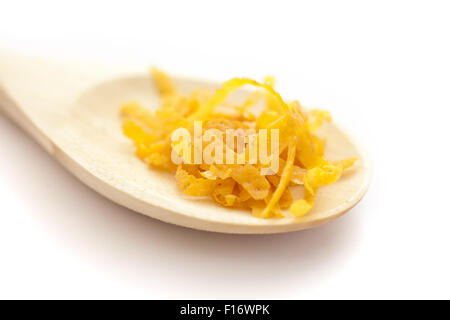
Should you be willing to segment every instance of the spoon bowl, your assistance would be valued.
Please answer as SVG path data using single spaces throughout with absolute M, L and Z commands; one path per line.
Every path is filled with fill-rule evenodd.
M 150 108 L 158 106 L 159 97 L 149 77 L 127 69 L 102 67 L 83 63 L 56 63 L 40 59 L 0 53 L 0 109 L 26 131 L 68 170 L 90 187 L 112 201 L 143 214 L 166 222 L 197 229 L 220 232 L 251 234 L 287 232 L 317 226 L 341 216 L 359 202 L 368 188 L 371 172 L 367 159 L 348 134 L 334 124 L 328 124 L 318 131 L 318 135 L 327 138 L 326 158 L 332 160 L 358 156 L 358 161 L 353 168 L 347 171 L 338 182 L 320 188 L 312 211 L 303 217 L 299 218 L 288 216 L 282 219 L 262 219 L 251 216 L 250 211 L 220 207 L 210 199 L 185 197 L 177 188 L 173 174 L 151 169 L 134 155 L 134 146 L 122 133 L 119 106 L 129 100 L 137 100 Z M 218 84 L 206 81 L 174 77 L 178 90 L 186 93 L 198 88 L 218 88 Z M 247 93 L 241 89 L 231 99 L 239 99 Z M 301 197 L 301 188 L 293 188 L 294 197 Z

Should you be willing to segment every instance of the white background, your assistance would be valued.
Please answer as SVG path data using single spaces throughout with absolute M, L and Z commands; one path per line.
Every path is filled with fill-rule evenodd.
M 450 8 L 448 2 L 426 1 L 219 1 L 8 1 L 0 2 L 0 48 L 58 58 L 73 58 L 121 64 L 157 65 L 173 73 L 222 80 L 235 76 L 260 77 L 267 74 L 277 75 L 280 93 L 330 110 L 337 121 L 347 126 L 366 148 L 374 164 L 374 179 L 368 194 L 357 207 L 341 219 L 316 229 L 280 235 L 242 236 L 207 233 L 169 225 L 140 215 L 109 202 L 80 183 L 9 121 L 0 115 L 0 298 L 287 298 L 449 298 L 450 274 L 449 146 L 450 68 Z

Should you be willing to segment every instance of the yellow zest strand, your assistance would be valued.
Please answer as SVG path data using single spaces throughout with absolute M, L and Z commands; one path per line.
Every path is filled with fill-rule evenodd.
M 171 79 L 167 75 L 167 74 L 161 71 L 155 67 L 150 68 L 150 72 L 157 88 L 159 93 L 162 97 L 166 97 L 172 95 L 176 95 L 176 90 L 174 85 Z
M 304 178 L 305 191 L 304 198 L 295 202 L 291 207 L 291 213 L 295 216 L 299 217 L 304 215 L 312 209 L 314 203 L 313 200 L 318 188 L 335 182 L 339 179 L 342 173 L 343 169 L 341 165 L 336 166 L 330 163 L 326 162 L 318 167 L 308 170 Z
M 288 156 L 282 174 L 280 182 L 278 185 L 276 190 L 272 196 L 269 202 L 264 210 L 261 215 L 264 219 L 265 218 L 269 217 L 271 213 L 275 206 L 279 201 L 290 181 L 294 162 L 296 153 L 296 140 L 295 136 L 291 136 L 289 143 L 288 152 Z
M 200 106 L 199 110 L 190 116 L 188 120 L 195 120 L 204 119 L 210 116 L 214 109 L 216 107 L 225 100 L 228 95 L 233 91 L 244 85 L 254 85 L 252 86 L 263 88 L 269 92 L 276 99 L 286 112 L 290 110 L 288 106 L 281 97 L 270 85 L 257 82 L 257 81 L 247 78 L 234 78 L 230 80 L 225 82 L 220 89 L 217 89 L 214 95 L 204 104 Z

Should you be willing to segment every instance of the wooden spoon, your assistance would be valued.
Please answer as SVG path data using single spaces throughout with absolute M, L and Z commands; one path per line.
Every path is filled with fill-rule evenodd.
M 332 220 L 342 215 L 358 203 L 368 189 L 371 172 L 366 157 L 347 134 L 333 124 L 328 125 L 319 133 L 327 138 L 326 157 L 333 160 L 356 156 L 359 160 L 353 169 L 349 170 L 337 183 L 321 188 L 318 193 L 314 209 L 302 218 L 287 217 L 282 219 L 262 219 L 253 217 L 248 211 L 224 208 L 207 199 L 194 199 L 185 197 L 179 192 L 172 174 L 150 169 L 134 155 L 134 148 L 131 142 L 122 135 L 119 108 L 122 102 L 135 98 L 151 108 L 158 105 L 158 96 L 147 74 L 130 75 L 130 70 L 103 67 L 81 63 L 57 63 L 35 58 L 3 53 L 0 57 L 0 109 L 32 137 L 74 175 L 90 187 L 114 202 L 151 217 L 167 222 L 197 229 L 228 233 L 275 233 L 310 228 Z M 196 88 L 205 87 L 216 88 L 217 84 L 193 79 L 175 78 L 176 86 L 183 92 L 188 92 Z M 246 93 L 242 91 L 237 95 Z

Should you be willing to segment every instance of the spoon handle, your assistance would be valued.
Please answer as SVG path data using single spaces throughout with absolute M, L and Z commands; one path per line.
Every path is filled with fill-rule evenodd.
M 5 79 L 9 76 L 13 76 L 5 73 L 9 73 L 5 66 L 10 65 L 11 61 L 10 60 L 10 55 L 2 52 L 0 52 L 0 112 L 6 115 L 7 117 L 16 122 L 16 120 L 19 116 L 18 106 L 14 102 L 8 93 L 7 89 L 3 84 L 3 79 Z
M 53 149 L 52 144 L 48 137 L 40 130 L 36 124 L 30 117 L 24 109 L 22 108 L 8 88 L 7 84 L 10 83 L 20 82 L 20 79 L 27 75 L 27 69 L 23 67 L 22 62 L 29 62 L 28 59 L 8 53 L 0 52 L 0 113 L 4 115 L 23 130 L 30 136 L 40 144 L 43 148 L 49 152 Z M 23 84 L 24 91 L 27 91 L 27 84 Z M 25 94 L 23 97 L 26 98 Z

